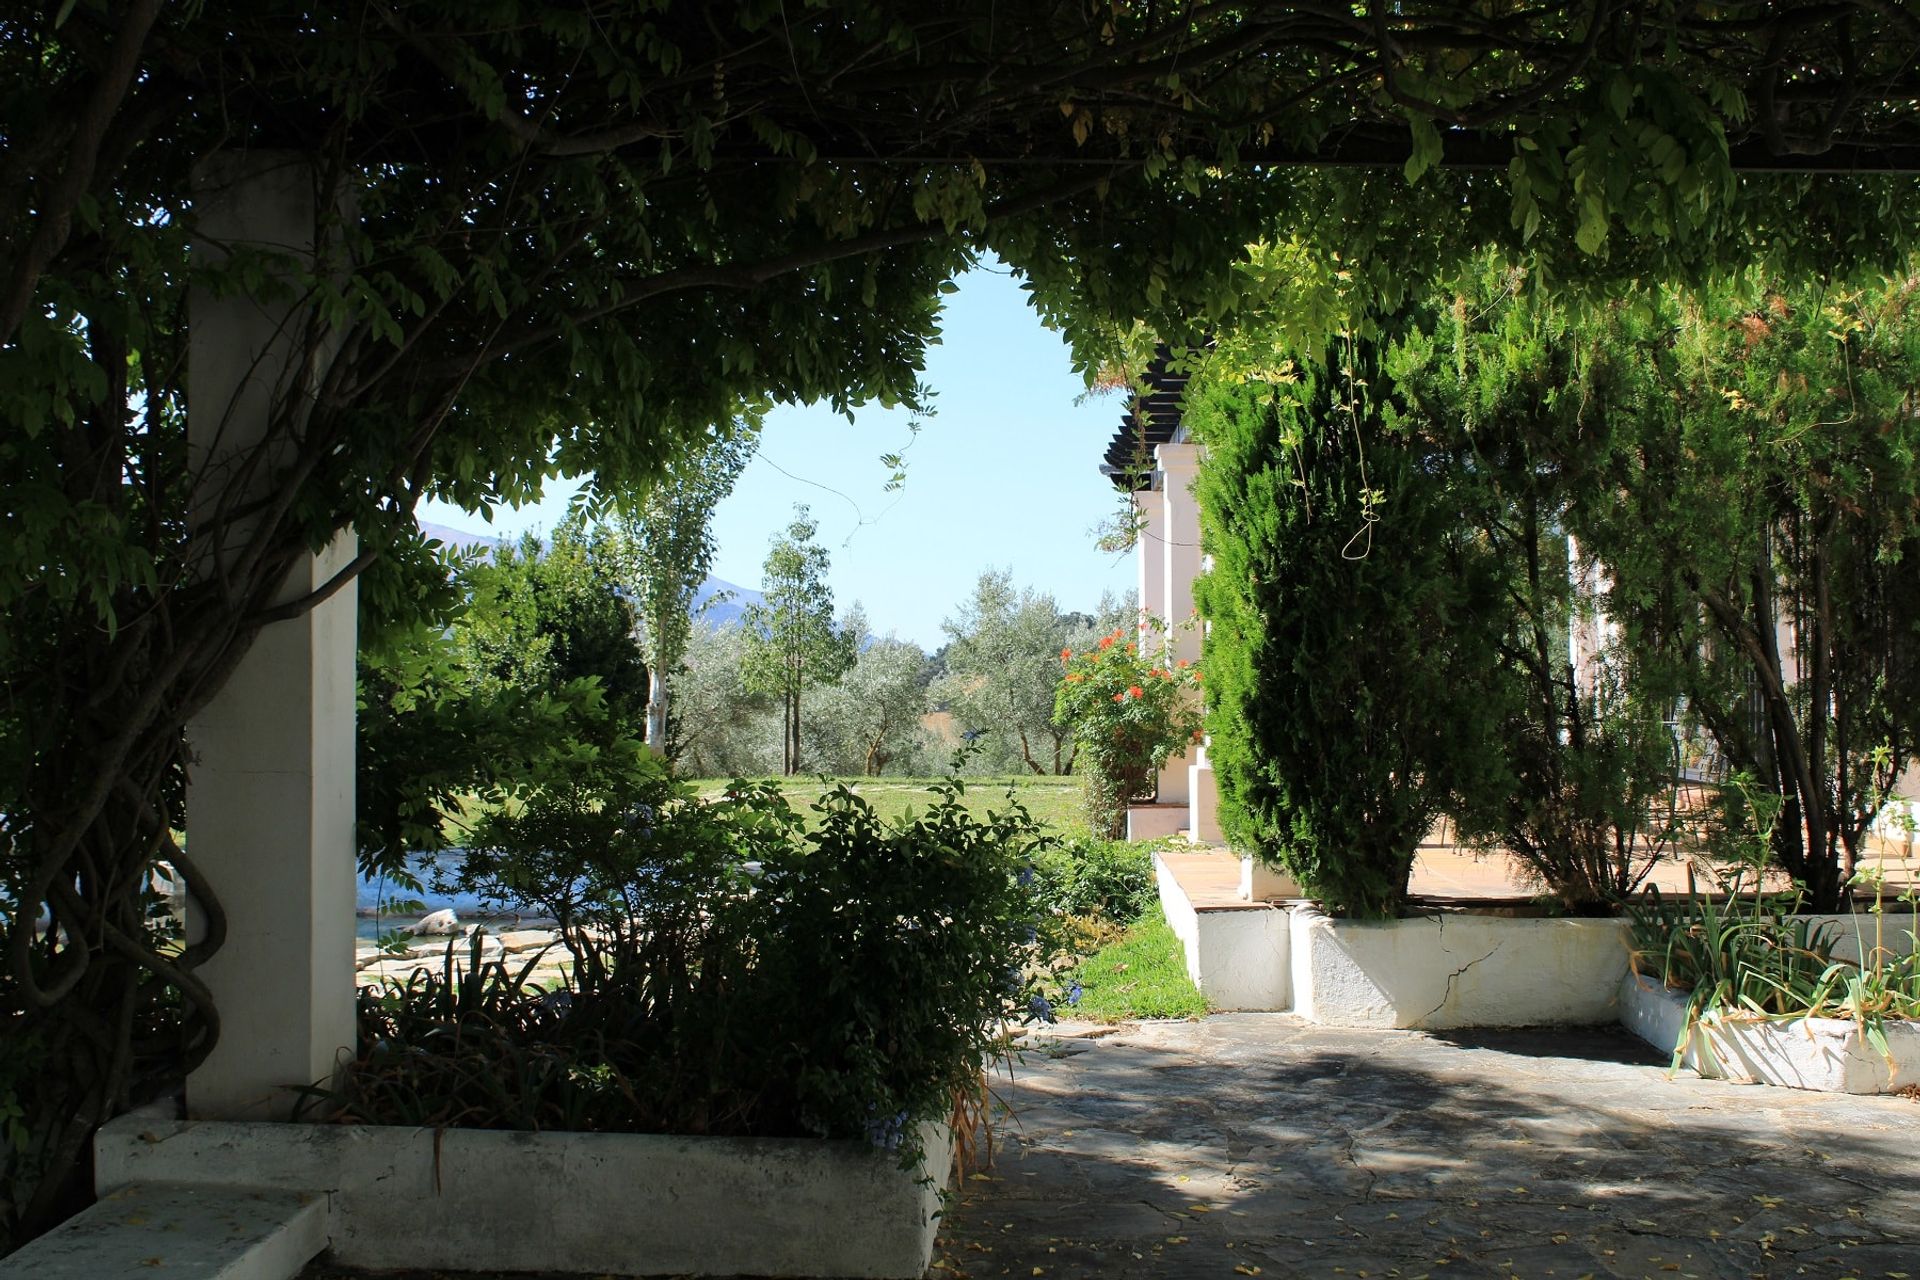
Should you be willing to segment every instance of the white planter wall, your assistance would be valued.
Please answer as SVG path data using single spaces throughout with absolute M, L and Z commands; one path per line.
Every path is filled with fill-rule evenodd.
M 331 1257 L 346 1266 L 464 1271 L 881 1277 L 921 1277 L 929 1263 L 952 1146 L 945 1128 L 927 1127 L 925 1171 L 900 1169 L 895 1156 L 857 1142 L 497 1131 L 172 1120 L 137 1112 L 103 1127 L 96 1136 L 96 1190 L 103 1195 L 127 1186 L 230 1186 L 325 1193 Z
M 1619 981 L 1628 968 L 1627 929 L 1621 920 L 1519 919 L 1457 913 L 1381 922 L 1334 920 L 1308 905 L 1293 910 L 1291 959 L 1296 1012 L 1314 1022 L 1331 1026 L 1440 1029 L 1465 1027 L 1603 1023 L 1616 1019 Z
M 1163 911 L 1183 946 L 1188 972 L 1214 1009 L 1245 1011 L 1284 1009 L 1291 1006 L 1290 911 L 1261 902 L 1224 907 L 1197 908 L 1162 859 L 1156 856 L 1154 863 Z
M 1869 1045 L 1857 1024 L 1844 1019 L 1810 1018 L 1787 1021 L 1731 1020 L 1710 1016 L 1699 1021 L 1688 1041 L 1680 1063 L 1707 1077 L 1812 1090 L 1861 1094 L 1887 1093 L 1920 1083 L 1920 1028 L 1909 1022 L 1886 1025 L 1890 1056 Z M 1687 996 L 1630 975 L 1622 984 L 1622 1023 L 1661 1052 L 1672 1054 L 1686 1025 Z
M 1166 919 L 1182 942 L 1189 974 L 1217 1010 L 1293 1011 L 1310 1021 L 1329 1026 L 1434 1029 L 1544 1025 L 1597 1025 L 1624 1018 L 1620 991 L 1629 966 L 1630 925 L 1623 919 L 1518 918 L 1459 912 L 1380 922 L 1330 918 L 1308 902 L 1281 909 L 1257 903 L 1196 907 L 1165 862 L 1154 859 Z M 1833 924 L 1837 955 L 1850 959 L 1876 945 L 1874 915 L 1808 917 Z M 1913 950 L 1908 914 L 1890 908 L 1882 919 L 1878 945 L 1898 954 Z

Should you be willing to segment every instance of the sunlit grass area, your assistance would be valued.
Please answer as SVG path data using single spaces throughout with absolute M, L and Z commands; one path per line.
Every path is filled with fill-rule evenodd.
M 1199 1018 L 1207 1013 L 1207 1002 L 1187 974 L 1181 944 L 1157 907 L 1128 928 L 1118 940 L 1086 957 L 1071 977 L 1082 986 L 1082 998 L 1072 1012 L 1074 1017 L 1100 1021 Z

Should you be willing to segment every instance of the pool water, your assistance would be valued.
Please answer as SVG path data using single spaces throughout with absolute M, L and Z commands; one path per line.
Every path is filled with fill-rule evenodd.
M 451 908 L 464 924 L 487 924 L 497 929 L 531 922 L 512 912 L 502 912 L 494 905 L 470 893 L 436 891 L 435 879 L 449 878 L 458 871 L 463 852 L 454 848 L 433 853 L 410 853 L 407 862 L 409 871 L 423 884 L 418 894 L 396 886 L 382 877 L 357 876 L 356 892 L 356 938 L 370 941 L 395 929 L 410 926 L 426 914 Z M 406 903 L 406 910 L 392 910 L 394 903 Z

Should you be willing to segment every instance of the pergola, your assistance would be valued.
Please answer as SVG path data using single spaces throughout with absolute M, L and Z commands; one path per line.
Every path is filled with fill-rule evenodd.
M 1742 128 L 1720 135 L 1733 173 L 1910 174 L 1920 170 L 1920 25 L 1902 6 L 1750 3 L 1676 15 L 1667 6 L 825 6 L 770 22 L 718 16 L 711 6 L 664 6 L 654 32 L 678 41 L 676 62 L 634 36 L 642 24 L 623 11 L 603 30 L 563 5 L 536 5 L 524 31 L 470 31 L 457 6 L 381 6 L 363 30 L 311 6 L 211 5 L 166 9 L 155 1 L 46 6 L 59 12 L 0 22 L 0 48 L 39 116 L 8 127 L 0 343 L 45 320 L 47 282 L 109 279 L 74 236 L 99 209 L 96 190 L 125 197 L 109 214 L 132 239 L 192 218 L 193 257 L 214 262 L 238 249 L 272 250 L 288 271 L 336 260 L 321 252 L 353 210 L 316 207 L 316 172 L 377 173 L 396 187 L 447 193 L 429 249 L 459 259 L 445 292 L 422 301 L 425 339 L 394 354 L 342 354 L 315 313 L 284 290 L 195 291 L 189 300 L 187 430 L 194 497 L 186 552 L 154 534 L 153 554 L 217 576 L 225 556 L 257 526 L 278 554 L 307 535 L 275 502 L 292 424 L 313 407 L 337 411 L 332 424 L 413 400 L 394 481 L 374 496 L 391 508 L 433 481 L 433 436 L 477 378 L 510 371 L 561 397 L 572 387 L 567 343 L 631 326 L 670 299 L 742 325 L 779 303 L 795 324 L 822 322 L 821 304 L 792 282 L 906 259 L 895 283 L 931 299 L 941 277 L 981 244 L 1014 249 L 1054 316 L 1150 303 L 1145 291 L 1101 284 L 1156 253 L 1163 276 L 1243 246 L 1207 220 L 1237 228 L 1296 165 L 1509 173 L 1528 131 L 1603 120 L 1608 75 L 1631 107 L 1643 87 L 1707 101 L 1709 88 L 1751 105 Z M 329 1077 L 353 1040 L 355 569 L 365 562 L 348 517 L 365 493 L 312 499 L 337 536 L 324 550 L 298 555 L 265 606 L 249 597 L 217 621 L 234 636 L 189 677 L 192 697 L 156 676 L 125 709 L 152 761 L 177 750 L 177 727 L 148 704 L 185 705 L 216 687 L 189 723 L 192 860 L 225 905 L 225 943 L 190 974 L 212 992 L 219 1042 L 187 1083 L 196 1116 L 284 1116 L 295 1089 Z M 1191 611 L 1197 520 L 1186 487 L 1195 455 L 1149 408 L 1151 469 L 1161 477 L 1135 494 L 1144 529 L 1142 604 L 1178 623 Z M 493 319 L 465 288 L 475 226 L 510 223 L 505 191 L 573 192 L 580 226 L 541 224 L 560 246 L 526 278 L 561 282 Z M 892 391 L 894 373 L 784 366 L 752 394 L 835 396 Z M 72 625 L 115 679 L 179 653 L 123 634 L 109 642 L 91 617 Z M 587 217 L 591 200 L 634 193 L 609 173 L 673 175 L 674 188 L 620 205 L 631 224 Z M 92 455 L 53 473 L 85 487 L 126 459 Z M 606 449 L 628 463 L 657 442 L 632 423 Z M 174 758 L 120 779 L 148 805 Z M 364 366 L 330 406 L 315 391 L 354 357 Z M 57 862 L 25 904 L 30 920 L 71 867 Z M 96 711 L 120 688 L 84 689 L 56 709 Z M 1186 173 L 1223 191 L 1211 201 L 1154 175 Z M 1738 114 L 1717 96 L 1690 123 L 1720 126 Z M 103 839 L 98 805 L 60 834 Z M 1625 143 L 1614 168 L 1632 177 L 1647 158 Z M 898 351 L 875 336 L 863 354 L 878 367 Z M 1186 796 L 1193 778 L 1178 765 L 1163 794 Z M 44 809 L 64 819 L 67 797 L 51 785 Z M 695 355 L 721 365 L 719 331 Z M 43 960 L 15 945 L 15 975 Z M 703 383 L 686 396 L 696 409 L 717 399 Z M 778 189 L 801 213 L 760 198 Z

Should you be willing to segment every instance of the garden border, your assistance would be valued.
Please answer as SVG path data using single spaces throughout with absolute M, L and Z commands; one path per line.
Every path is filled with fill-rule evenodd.
M 411 1128 L 384 1126 L 179 1120 L 167 1109 L 147 1108 L 111 1122 L 95 1135 L 96 1191 L 103 1196 L 129 1186 L 229 1186 L 324 1193 L 331 1257 L 345 1266 L 573 1273 L 921 1277 L 930 1260 L 954 1144 L 946 1126 L 922 1126 L 925 1155 L 916 1169 L 902 1169 L 896 1156 L 857 1141 Z
M 1712 1012 L 1698 1022 L 1679 1063 L 1705 1077 L 1826 1092 L 1878 1095 L 1920 1085 L 1920 1025 L 1905 1021 L 1885 1024 L 1892 1061 L 1871 1047 L 1852 1020 L 1816 1017 L 1785 1020 L 1729 1019 Z M 1621 984 L 1621 1023 L 1663 1054 L 1672 1054 L 1687 1023 L 1687 996 L 1630 973 Z

